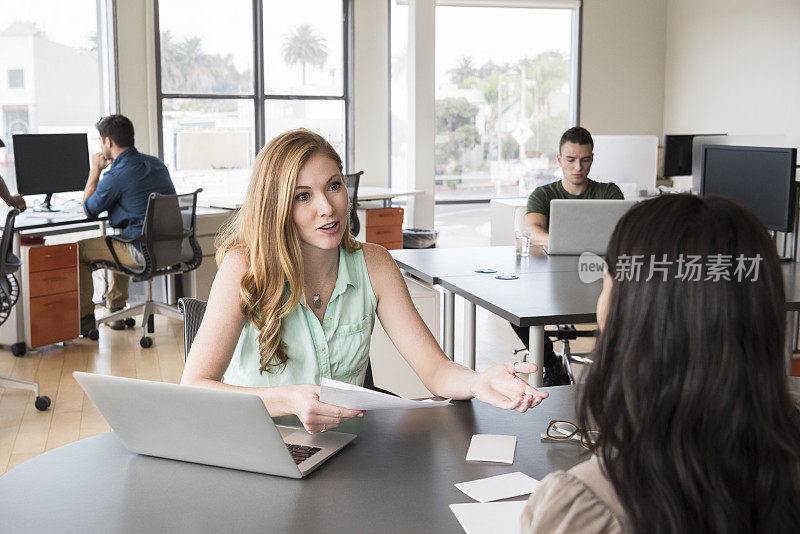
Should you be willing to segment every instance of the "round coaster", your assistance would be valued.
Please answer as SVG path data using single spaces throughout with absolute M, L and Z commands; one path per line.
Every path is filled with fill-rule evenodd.
M 499 275 L 494 278 L 501 280 L 515 280 L 519 278 L 518 276 L 514 275 Z
M 481 269 L 477 269 L 473 272 L 479 273 L 488 274 L 496 273 L 498 271 L 497 270 L 489 268 L 483 268 Z

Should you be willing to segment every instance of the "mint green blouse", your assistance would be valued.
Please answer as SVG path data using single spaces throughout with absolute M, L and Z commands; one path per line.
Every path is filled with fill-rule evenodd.
M 370 282 L 362 249 L 349 254 L 340 246 L 337 279 L 322 324 L 307 305 L 304 298 L 282 321 L 282 339 L 287 347 L 288 360 L 284 369 L 274 368 L 259 374 L 258 330 L 248 320 L 241 333 L 231 361 L 224 375 L 223 382 L 233 385 L 255 387 L 312 384 L 319 385 L 323 377 L 358 385 L 363 385 L 369 356 L 370 339 L 374 325 L 377 302 Z M 283 299 L 288 299 L 289 288 L 287 283 Z

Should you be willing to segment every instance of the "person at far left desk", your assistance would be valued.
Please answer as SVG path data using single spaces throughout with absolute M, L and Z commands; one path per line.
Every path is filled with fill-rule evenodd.
M 160 159 L 139 152 L 134 145 L 134 128 L 132 122 L 124 115 L 111 115 L 101 119 L 96 125 L 101 139 L 101 152 L 93 154 L 91 167 L 84 192 L 83 209 L 87 216 L 94 217 L 107 210 L 109 224 L 125 238 L 134 238 L 141 235 L 149 195 L 153 193 L 166 194 L 176 194 L 168 169 Z M 96 326 L 94 313 L 93 288 L 90 263 L 97 260 L 114 260 L 103 236 L 78 241 L 79 255 L 81 335 L 85 335 Z M 127 303 L 129 276 L 111 271 L 108 290 L 105 295 L 108 312 L 120 311 Z M 135 267 L 142 264 L 140 249 L 134 244 L 125 244 L 114 242 L 115 250 L 120 261 Z M 124 329 L 124 321 L 118 321 L 108 324 L 113 329 Z M 100 173 L 108 167 L 101 181 Z

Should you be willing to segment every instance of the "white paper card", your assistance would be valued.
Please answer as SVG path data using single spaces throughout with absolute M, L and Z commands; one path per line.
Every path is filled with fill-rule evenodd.
M 497 462 L 511 464 L 513 463 L 516 441 L 516 436 L 504 435 L 478 434 L 473 436 L 466 457 L 466 461 L 476 461 Z
M 451 405 L 450 400 L 436 401 L 429 400 L 419 401 L 401 398 L 342 382 L 325 378 L 322 378 L 321 383 L 320 401 L 325 403 L 355 410 L 400 409 L 426 408 Z
M 472 481 L 460 483 L 456 483 L 455 487 L 467 495 L 480 503 L 484 503 L 532 493 L 540 482 L 535 479 L 521 472 L 514 472 Z
M 450 507 L 466 534 L 518 534 L 521 529 L 520 520 L 526 501 L 513 501 L 509 502 L 487 503 L 473 503 L 451 504 Z

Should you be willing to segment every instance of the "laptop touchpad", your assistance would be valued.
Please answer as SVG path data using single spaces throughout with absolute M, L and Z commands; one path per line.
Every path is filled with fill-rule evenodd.
M 287 436 L 291 435 L 299 430 L 298 427 L 292 427 L 288 426 L 276 425 L 276 427 L 279 431 L 282 439 L 286 441 Z

